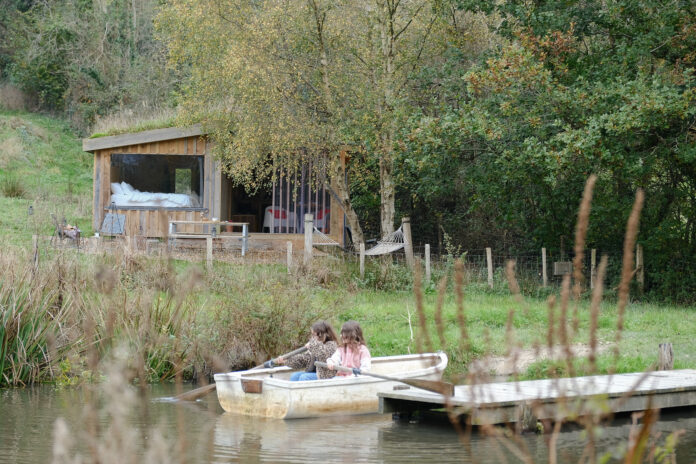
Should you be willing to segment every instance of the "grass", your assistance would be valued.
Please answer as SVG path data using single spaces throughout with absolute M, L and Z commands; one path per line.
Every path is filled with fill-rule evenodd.
M 53 231 L 51 213 L 60 219 L 65 218 L 68 223 L 76 225 L 86 234 L 91 233 L 92 157 L 81 150 L 81 141 L 73 135 L 66 123 L 52 118 L 30 113 L 0 111 L 0 183 L 1 188 L 0 209 L 4 212 L 0 218 L 0 239 L 16 245 L 24 245 L 31 242 L 31 236 L 36 233 L 50 235 Z M 33 214 L 28 214 L 31 205 Z M 5 186 L 13 186 L 10 190 Z

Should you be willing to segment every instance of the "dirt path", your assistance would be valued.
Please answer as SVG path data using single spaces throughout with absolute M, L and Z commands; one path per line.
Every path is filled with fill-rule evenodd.
M 482 358 L 471 364 L 470 372 L 478 372 L 496 376 L 506 376 L 523 372 L 532 364 L 539 361 L 549 359 L 557 360 L 565 358 L 566 354 L 562 346 L 555 346 L 552 350 L 545 346 L 537 349 L 519 349 L 514 351 L 508 356 L 490 356 Z M 583 344 L 575 344 L 570 347 L 572 357 L 588 357 L 591 351 L 589 345 Z M 610 343 L 599 343 L 597 349 L 597 354 L 604 352 L 610 347 Z

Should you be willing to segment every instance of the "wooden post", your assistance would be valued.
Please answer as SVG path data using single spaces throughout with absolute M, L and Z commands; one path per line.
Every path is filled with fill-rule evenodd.
M 402 228 L 404 239 L 404 247 L 407 263 L 410 269 L 413 270 L 414 268 L 414 260 L 413 251 L 411 230 L 410 217 L 403 217 L 402 220 Z
M 643 249 L 642 244 L 636 244 L 636 278 L 638 285 L 638 290 L 640 294 L 643 294 L 644 290 L 645 277 L 644 274 Z
M 487 263 L 488 273 L 488 284 L 490 288 L 493 288 L 493 272 L 492 255 L 492 251 L 490 247 L 487 247 L 486 250 Z
M 594 249 L 591 249 L 591 262 L 590 283 L 590 289 L 594 289 L 597 270 L 596 267 L 596 249 L 592 248 Z
M 657 370 L 673 370 L 674 358 L 672 343 L 659 343 L 658 365 Z
M 38 270 L 39 260 L 39 245 L 38 247 L 39 240 L 39 236 L 37 235 L 33 235 L 32 237 L 33 249 L 33 267 L 32 272 L 34 273 Z
M 291 273 L 292 263 L 292 243 L 291 241 L 287 241 L 287 271 L 289 275 Z
M 361 279 L 364 278 L 365 262 L 365 245 L 362 241 L 359 245 L 359 249 L 360 255 L 359 259 L 360 277 Z
M 430 250 L 430 245 L 426 243 L 425 248 L 425 279 L 426 283 L 430 283 L 431 275 L 431 271 Z
M 545 288 L 548 284 L 547 262 L 546 250 L 545 246 L 542 249 L 542 277 L 543 285 Z
M 212 269 L 213 249 L 212 242 L 212 238 L 213 237 L 210 236 L 206 237 L 206 253 L 207 269 L 210 270 Z
M 313 214 L 305 214 L 304 219 L 304 265 L 310 265 L 312 258 L 313 236 Z

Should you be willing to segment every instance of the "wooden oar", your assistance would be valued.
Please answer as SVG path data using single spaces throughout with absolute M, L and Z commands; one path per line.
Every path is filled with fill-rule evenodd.
M 215 382 L 210 384 L 176 396 L 173 400 L 182 401 L 195 401 L 216 390 L 216 386 Z M 281 357 L 285 359 L 304 352 L 307 351 L 307 346 L 302 347 L 297 349 L 254 367 L 250 370 L 260 369 L 269 364 L 269 367 L 274 367 L 277 363 L 279 358 Z
M 445 396 L 454 396 L 454 385 L 447 382 L 426 380 L 422 379 L 402 379 L 378 374 L 358 369 L 353 369 L 341 366 L 335 366 L 336 370 L 383 379 L 402 383 L 418 388 L 441 394 Z M 318 361 L 314 363 L 318 367 L 328 368 L 328 364 Z

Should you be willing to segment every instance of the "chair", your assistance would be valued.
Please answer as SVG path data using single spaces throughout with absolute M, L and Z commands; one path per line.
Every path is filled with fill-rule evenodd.
M 263 231 L 267 228 L 271 232 L 276 232 L 281 233 L 287 230 L 294 232 L 296 229 L 295 214 L 279 207 L 268 206 L 265 209 L 263 225 Z
M 320 209 L 315 212 L 314 226 L 321 231 L 325 233 L 328 232 L 330 221 L 330 211 L 329 207 L 324 209 Z

